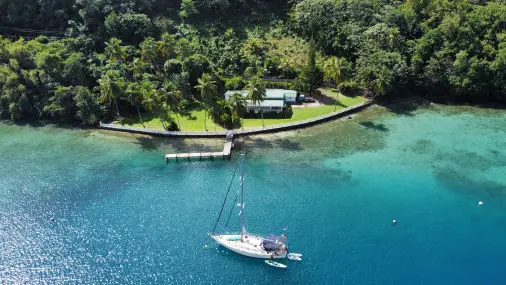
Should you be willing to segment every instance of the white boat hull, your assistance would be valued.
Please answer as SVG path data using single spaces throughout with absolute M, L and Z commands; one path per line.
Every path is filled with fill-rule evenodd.
M 261 247 L 261 245 L 263 238 L 254 235 L 246 234 L 241 241 L 241 234 L 232 234 L 230 235 L 210 235 L 217 243 L 230 250 L 239 254 L 250 257 L 256 258 L 269 259 L 271 258 L 275 259 L 286 258 L 287 254 L 286 248 L 284 245 L 276 251 L 267 251 Z

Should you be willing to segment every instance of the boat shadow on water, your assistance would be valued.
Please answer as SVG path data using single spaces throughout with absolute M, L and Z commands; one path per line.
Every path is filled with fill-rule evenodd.
M 240 266 L 246 268 L 250 268 L 253 270 L 257 270 L 261 269 L 276 272 L 276 274 L 282 274 L 291 268 L 288 262 L 290 260 L 286 259 L 276 260 L 276 261 L 286 265 L 288 267 L 283 269 L 270 266 L 264 262 L 269 259 L 253 258 L 246 257 L 230 251 L 224 247 L 217 244 L 214 250 L 217 256 L 215 260 L 222 260 L 224 265 L 226 264 L 229 265 L 231 264 Z

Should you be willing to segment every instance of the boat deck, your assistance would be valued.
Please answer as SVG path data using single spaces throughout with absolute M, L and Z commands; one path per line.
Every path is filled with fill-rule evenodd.
M 257 258 L 262 258 L 267 259 L 271 257 L 275 259 L 282 258 L 286 258 L 287 252 L 284 248 L 281 250 L 268 252 L 261 247 L 262 239 L 264 238 L 248 234 L 244 238 L 242 242 L 240 236 L 241 235 L 210 235 L 214 240 L 221 245 L 237 253 L 247 256 Z

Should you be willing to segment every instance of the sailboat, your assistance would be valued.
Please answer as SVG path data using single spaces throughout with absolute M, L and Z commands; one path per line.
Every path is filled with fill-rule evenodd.
M 214 230 L 209 236 L 222 246 L 232 251 L 242 255 L 255 258 L 270 259 L 277 259 L 286 258 L 288 253 L 288 248 L 286 244 L 286 235 L 282 234 L 281 236 L 270 235 L 266 237 L 251 234 L 246 231 L 245 227 L 244 204 L 244 154 L 242 154 L 240 164 L 241 168 L 240 185 L 240 202 L 238 206 L 240 207 L 240 216 L 241 232 L 238 234 L 214 234 Z M 219 221 L 219 216 L 217 221 Z

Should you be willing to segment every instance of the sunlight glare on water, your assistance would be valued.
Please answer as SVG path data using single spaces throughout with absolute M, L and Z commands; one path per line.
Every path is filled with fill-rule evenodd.
M 338 121 L 299 131 L 239 139 L 233 161 L 195 161 L 164 164 L 163 153 L 180 149 L 221 149 L 222 140 L 211 141 L 154 139 L 96 131 L 72 130 L 51 126 L 37 127 L 0 124 L 0 283 L 30 283 L 141 284 L 152 283 L 199 284 L 204 283 L 233 284 L 505 284 L 506 234 L 506 117 L 502 111 L 436 106 L 403 112 L 392 112 L 373 107 L 351 120 Z M 239 148 L 247 150 L 245 188 L 247 230 L 260 234 L 287 234 L 290 250 L 303 253 L 303 262 L 285 261 L 289 269 L 281 270 L 267 266 L 263 261 L 239 256 L 216 245 L 207 235 L 212 229 L 238 159 Z M 239 231 L 236 206 L 228 230 L 219 225 L 218 231 Z M 228 214 L 239 185 L 235 183 L 224 216 Z

